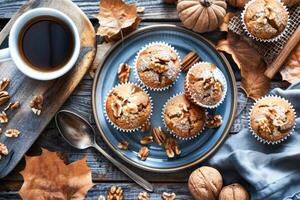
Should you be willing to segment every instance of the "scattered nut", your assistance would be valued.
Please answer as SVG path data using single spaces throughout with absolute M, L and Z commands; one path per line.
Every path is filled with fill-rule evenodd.
M 159 145 L 165 144 L 164 143 L 166 139 L 166 136 L 164 132 L 162 131 L 161 127 L 155 127 L 153 128 L 152 129 L 152 133 L 154 141 Z
M 145 161 L 149 155 L 149 151 L 148 147 L 143 147 L 139 150 L 138 157 L 143 161 Z
M 166 153 L 169 158 L 174 158 L 175 156 L 179 156 L 181 153 L 181 151 L 177 142 L 175 138 L 167 138 L 165 142 L 165 149 Z
M 123 141 L 119 143 L 118 146 L 119 149 L 126 150 L 128 149 L 129 143 L 127 141 Z
M 144 132 L 148 131 L 150 129 L 151 125 L 150 121 L 148 119 L 148 121 L 144 123 L 141 127 L 141 131 Z
M 249 195 L 245 188 L 241 185 L 237 183 L 236 183 L 223 187 L 219 195 L 219 200 L 229 200 L 227 199 L 236 200 L 250 200 Z
M 0 105 L 2 105 L 7 102 L 10 98 L 9 93 L 6 91 L 0 91 Z
M 176 196 L 177 195 L 173 192 L 171 193 L 163 192 L 162 197 L 163 200 L 175 200 Z
M 3 110 L 0 114 L 0 124 L 3 124 L 8 122 L 8 116 L 7 115 Z
M 30 108 L 31 106 L 32 111 L 34 114 L 39 116 L 41 113 L 43 105 L 43 96 L 41 95 L 37 96 L 34 96 L 30 103 Z
M 6 137 L 11 137 L 9 138 L 14 137 L 18 137 L 20 133 L 20 131 L 16 129 L 10 129 L 6 130 L 4 134 L 5 134 Z
M 2 128 L 0 128 L 0 134 L 2 134 Z
M 107 193 L 107 200 L 123 200 L 123 191 L 121 187 L 114 186 L 113 185 Z
M 189 52 L 184 58 L 181 64 L 181 69 L 183 72 L 187 72 L 190 68 L 191 67 L 198 62 L 202 60 L 197 54 L 196 52 Z
M 220 115 L 209 115 L 207 116 L 206 127 L 209 128 L 216 128 L 221 126 L 223 121 L 222 118 L 222 116 Z
M 144 136 L 140 141 L 140 142 L 142 145 L 146 145 L 152 143 L 153 141 L 153 136 Z
M 11 81 L 7 78 L 3 78 L 0 82 L 0 92 L 5 90 L 9 84 L 10 82 Z
M 145 11 L 145 7 L 137 7 L 137 13 L 143 13 Z
M 1 160 L 2 156 L 8 155 L 8 150 L 5 144 L 4 144 L 0 142 L 0 158 Z
M 129 65 L 125 63 L 121 63 L 119 66 L 118 71 L 118 78 L 120 83 L 124 83 L 128 82 L 130 74 L 130 72 L 131 70 Z
M 105 197 L 102 195 L 101 194 L 98 198 L 98 200 L 105 200 Z
M 140 192 L 138 196 L 138 200 L 150 200 L 150 196 L 149 193 L 148 193 L 144 191 L 145 192 Z

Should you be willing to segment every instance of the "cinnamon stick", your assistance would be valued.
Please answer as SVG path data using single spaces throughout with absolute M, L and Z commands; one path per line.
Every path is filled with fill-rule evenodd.
M 267 68 L 267 69 L 264 74 L 269 78 L 272 79 L 275 75 L 280 69 L 289 55 L 296 46 L 300 40 L 300 26 L 298 26 L 298 27 L 291 37 L 289 39 L 277 57 Z

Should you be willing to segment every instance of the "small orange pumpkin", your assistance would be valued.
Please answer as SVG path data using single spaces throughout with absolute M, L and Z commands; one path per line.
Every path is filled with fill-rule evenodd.
M 248 1 L 251 1 L 249 0 L 227 0 L 227 3 L 231 6 L 236 7 L 240 7 L 240 8 L 245 6 Z
M 179 0 L 177 6 L 177 10 L 179 17 L 183 24 L 186 28 L 191 29 L 196 32 L 200 32 L 200 33 L 213 31 L 213 30 L 217 29 L 222 22 L 224 17 L 226 13 L 227 4 L 226 4 L 225 0 Z

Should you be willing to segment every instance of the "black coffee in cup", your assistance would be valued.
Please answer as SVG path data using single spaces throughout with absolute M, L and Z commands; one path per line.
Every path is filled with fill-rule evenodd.
M 36 70 L 49 72 L 50 71 L 54 71 L 64 66 L 70 59 L 74 51 L 74 36 L 69 26 L 65 24 L 62 20 L 52 16 L 42 16 L 31 19 L 20 32 L 18 40 L 18 44 L 21 55 L 23 59 L 28 65 Z

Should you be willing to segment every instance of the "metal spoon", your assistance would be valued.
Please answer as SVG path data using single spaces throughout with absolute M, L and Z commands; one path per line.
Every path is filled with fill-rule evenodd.
M 129 177 L 139 185 L 149 192 L 153 192 L 153 187 L 151 184 L 141 177 L 116 160 L 112 157 L 99 146 L 95 141 L 95 132 L 93 128 L 89 123 L 89 122 L 82 117 L 75 113 L 70 111 L 65 110 L 61 110 L 56 114 L 55 119 L 56 125 L 60 133 L 65 140 L 71 145 L 76 148 L 81 149 L 85 149 L 91 147 L 96 148 L 100 153 L 117 167 Z

